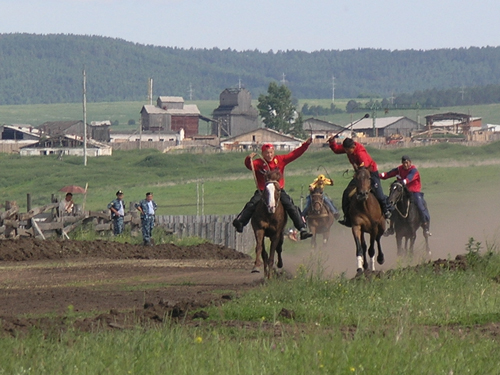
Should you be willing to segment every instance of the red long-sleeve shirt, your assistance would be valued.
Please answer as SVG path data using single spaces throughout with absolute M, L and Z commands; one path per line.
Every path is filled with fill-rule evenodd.
M 378 171 L 378 167 L 375 161 L 371 157 L 363 145 L 355 141 L 355 146 L 353 154 L 347 154 L 348 160 L 353 166 L 355 170 L 362 166 L 366 167 L 370 172 L 374 172 Z M 334 141 L 328 143 L 332 151 L 336 154 L 342 154 L 346 152 L 342 144 L 338 144 Z
M 379 175 L 381 179 L 387 179 L 392 177 L 396 177 L 397 181 L 402 182 L 407 188 L 411 192 L 421 192 L 421 182 L 419 173 L 417 169 L 413 164 L 408 170 L 404 169 L 402 165 L 401 165 L 393 169 L 388 172 L 380 173 Z
M 257 181 L 258 189 L 264 191 L 266 182 L 265 177 L 265 173 L 270 170 L 279 169 L 282 177 L 279 181 L 280 187 L 283 189 L 285 185 L 285 181 L 284 172 L 285 166 L 299 157 L 307 150 L 309 146 L 309 142 L 304 142 L 301 146 L 296 149 L 285 155 L 275 155 L 270 162 L 266 162 L 261 158 L 253 160 L 253 164 Z M 245 166 L 250 170 L 252 170 L 251 158 L 248 155 L 245 159 Z

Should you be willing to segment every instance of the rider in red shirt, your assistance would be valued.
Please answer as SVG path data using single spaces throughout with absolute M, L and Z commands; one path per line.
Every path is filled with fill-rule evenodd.
M 274 145 L 270 144 L 264 144 L 261 149 L 263 158 L 252 160 L 256 153 L 252 153 L 245 158 L 245 166 L 252 171 L 252 162 L 257 182 L 257 189 L 251 199 L 245 206 L 241 212 L 233 222 L 233 226 L 236 228 L 237 232 L 242 232 L 245 225 L 247 225 L 256 209 L 257 204 L 261 198 L 261 193 L 265 188 L 266 183 L 264 174 L 270 170 L 279 169 L 282 177 L 279 181 L 281 189 L 280 200 L 286 212 L 293 222 L 295 227 L 300 231 L 300 239 L 306 239 L 313 235 L 306 230 L 306 224 L 301 214 L 299 209 L 284 189 L 285 185 L 284 172 L 286 165 L 300 157 L 308 148 L 312 141 L 310 137 L 298 148 L 285 155 L 275 155 Z
M 421 191 L 421 184 L 420 175 L 416 167 L 413 165 L 409 156 L 403 154 L 402 159 L 402 165 L 399 166 L 385 173 L 380 173 L 380 178 L 385 180 L 392 177 L 396 177 L 396 180 L 402 183 L 412 193 L 414 201 L 420 212 L 420 216 L 424 230 L 429 235 L 431 235 L 429 231 L 430 221 L 430 215 L 424 199 L 424 195 Z M 386 233 L 388 235 L 394 234 L 393 221 Z
M 347 154 L 348 159 L 356 171 L 359 167 L 366 167 L 370 173 L 371 181 L 372 191 L 379 202 L 384 216 L 387 220 L 391 215 L 391 210 L 387 202 L 387 198 L 384 194 L 380 183 L 380 179 L 376 162 L 371 157 L 363 145 L 350 138 L 345 138 L 342 144 L 338 144 L 336 141 L 337 136 L 329 139 L 329 146 L 335 154 Z M 342 201 L 342 207 L 344 214 L 344 220 L 337 221 L 340 223 L 348 227 L 352 225 L 348 214 L 350 205 L 349 194 L 355 186 L 355 182 L 353 178 L 343 192 Z

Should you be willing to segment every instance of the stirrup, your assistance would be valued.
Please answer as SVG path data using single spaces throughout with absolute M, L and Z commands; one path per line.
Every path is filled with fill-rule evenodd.
M 300 232 L 300 239 L 303 240 L 304 240 L 313 236 L 312 234 L 305 229 L 302 229 Z

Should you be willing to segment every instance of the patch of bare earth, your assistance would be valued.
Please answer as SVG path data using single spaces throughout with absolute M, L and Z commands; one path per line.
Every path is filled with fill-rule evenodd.
M 196 246 L 184 247 L 166 244 L 149 247 L 105 241 L 69 241 L 20 239 L 0 241 L 0 335 L 16 335 L 25 333 L 36 327 L 47 333 L 75 329 L 87 331 L 127 329 L 139 325 L 147 327 L 168 322 L 176 324 L 197 325 L 209 325 L 215 323 L 203 322 L 208 316 L 203 308 L 220 305 L 237 298 L 243 293 L 262 284 L 263 274 L 251 274 L 253 260 L 248 255 L 220 246 L 208 243 Z M 273 324 L 231 321 L 217 324 L 253 329 L 266 329 L 277 337 L 285 333 L 300 334 L 306 327 L 300 324 Z M 467 266 L 463 257 L 452 261 L 437 260 L 435 266 L 438 271 L 444 267 L 462 269 Z M 293 306 L 288 306 L 279 313 L 283 321 L 294 321 Z M 500 326 L 491 324 L 480 328 L 490 334 L 499 335 Z M 355 328 L 347 327 L 343 335 L 350 337 Z M 366 273 L 367 279 L 380 275 Z

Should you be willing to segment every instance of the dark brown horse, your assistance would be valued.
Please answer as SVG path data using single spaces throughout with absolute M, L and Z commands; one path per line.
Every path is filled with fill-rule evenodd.
M 395 209 L 391 218 L 394 222 L 394 226 L 398 255 L 404 255 L 408 253 L 413 254 L 415 239 L 416 241 L 416 233 L 419 228 L 422 227 L 425 240 L 426 251 L 429 255 L 431 254 L 428 240 L 428 232 L 426 232 L 422 225 L 419 211 L 413 199 L 412 194 L 403 184 L 395 180 L 390 187 L 389 201 L 395 208 Z M 403 250 L 402 241 L 404 237 L 405 241 L 404 252 Z
M 311 243 L 312 248 L 316 248 L 316 234 L 323 234 L 323 244 L 325 245 L 328 241 L 331 227 L 334 222 L 334 214 L 325 206 L 323 192 L 320 188 L 311 193 L 311 206 L 307 213 L 307 224 L 312 234 Z
M 361 274 L 363 270 L 369 268 L 366 257 L 367 247 L 364 237 L 364 233 L 370 234 L 370 245 L 368 249 L 368 254 L 370 258 L 370 270 L 375 271 L 375 261 L 374 263 L 375 249 L 374 244 L 377 243 L 378 250 L 377 263 L 382 265 L 385 261 L 381 246 L 380 240 L 385 230 L 385 222 L 379 202 L 371 191 L 370 173 L 366 168 L 362 167 L 355 172 L 354 179 L 356 188 L 351 193 L 350 200 L 349 213 L 352 225 L 352 232 L 356 245 L 357 267 L 357 275 Z
M 281 254 L 284 237 L 284 230 L 287 219 L 287 216 L 284 208 L 280 201 L 280 195 L 281 191 L 279 183 L 280 175 L 279 171 L 270 171 L 266 177 L 267 182 L 265 190 L 262 193 L 262 198 L 259 202 L 253 215 L 251 221 L 252 227 L 254 231 L 256 242 L 256 259 L 252 272 L 260 272 L 261 258 L 264 265 L 264 271 L 265 277 L 270 278 L 272 269 L 274 268 L 274 257 L 276 252 L 278 258 L 277 267 L 282 269 L 283 263 Z M 270 238 L 270 244 L 269 257 L 265 248 L 265 237 Z

